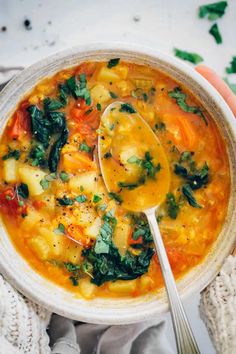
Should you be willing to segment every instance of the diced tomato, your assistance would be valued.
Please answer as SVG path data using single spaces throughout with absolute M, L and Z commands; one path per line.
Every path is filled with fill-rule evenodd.
M 34 208 L 38 210 L 42 209 L 46 204 L 44 201 L 39 200 L 35 200 L 32 204 L 33 204 Z
M 133 234 L 134 230 L 132 229 L 129 234 L 128 239 L 128 243 L 129 245 L 136 244 L 142 244 L 143 242 L 142 236 L 139 236 L 135 241 L 132 236 L 133 236 Z
M 83 229 L 81 226 L 75 225 L 70 225 L 67 229 L 66 231 L 70 239 L 77 241 L 80 245 L 86 248 L 90 247 L 91 243 L 91 239 L 88 237 L 84 235 Z
M 30 130 L 30 121 L 29 114 L 26 109 L 29 105 L 27 101 L 24 101 L 15 113 L 13 117 L 13 119 L 8 131 L 8 134 L 11 139 L 18 139 L 23 136 L 29 134 Z
M 186 262 L 186 256 L 179 250 L 175 248 L 170 247 L 166 247 L 166 250 L 169 261 L 172 269 L 176 268 L 178 265 L 179 269 L 183 263 Z M 154 257 L 154 261 L 158 264 L 159 264 L 159 262 L 157 254 L 155 253 Z
M 17 198 L 15 191 L 13 187 L 8 187 L 8 188 L 0 192 L 0 210 L 4 213 L 10 216 L 25 215 L 27 214 L 27 207 L 24 202 L 24 205 L 20 205 L 20 201 L 21 203 L 23 201 Z
M 96 66 L 96 64 L 94 63 L 82 63 L 78 68 L 76 71 L 76 75 L 85 74 L 87 76 L 92 76 L 93 72 L 94 73 Z

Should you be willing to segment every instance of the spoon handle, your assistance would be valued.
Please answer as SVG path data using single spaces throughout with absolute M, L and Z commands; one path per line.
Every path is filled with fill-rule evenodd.
M 160 232 L 159 227 L 157 223 L 155 213 L 155 209 L 151 209 L 147 211 L 146 210 L 146 214 L 153 237 L 159 260 L 168 296 L 169 303 L 170 309 L 176 341 L 177 349 L 179 354 L 200 354 L 200 351 L 198 347 L 180 299 L 174 278 L 168 259 Z

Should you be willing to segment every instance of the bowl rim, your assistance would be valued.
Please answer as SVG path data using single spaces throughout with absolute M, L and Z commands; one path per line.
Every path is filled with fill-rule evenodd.
M 30 79 L 32 75 L 47 67 L 53 66 L 54 61 L 65 61 L 65 68 L 70 67 L 66 60 L 72 56 L 77 56 L 79 61 L 79 57 L 83 57 L 84 53 L 96 55 L 102 54 L 112 57 L 112 52 L 117 53 L 124 56 L 130 53 L 141 57 L 144 56 L 153 60 L 160 60 L 178 70 L 189 77 L 200 86 L 213 99 L 217 106 L 223 114 L 225 120 L 229 125 L 233 135 L 236 141 L 236 121 L 234 116 L 222 97 L 213 86 L 190 66 L 175 57 L 156 50 L 150 47 L 136 44 L 117 42 L 94 42 L 58 52 L 37 62 L 25 69 L 9 82 L 0 94 L 0 107 L 4 106 L 7 99 L 12 96 L 16 89 L 22 85 L 22 82 L 26 82 Z M 75 309 L 66 301 L 60 303 L 56 303 L 51 296 L 50 301 L 42 291 L 35 291 L 24 278 L 19 276 L 18 271 L 15 270 L 6 259 L 7 254 L 2 251 L 0 246 L 0 271 L 13 286 L 35 302 L 54 312 L 64 316 L 85 322 L 105 324 L 126 324 L 148 320 L 166 312 L 168 308 L 166 297 L 164 295 L 164 302 L 160 303 L 158 310 L 151 308 L 138 308 L 139 313 L 121 310 L 119 301 L 117 308 L 111 307 L 104 310 L 98 300 L 95 310 L 89 303 L 92 304 L 91 300 L 85 302 L 78 300 L 80 309 Z M 187 289 L 184 293 L 179 295 L 184 300 L 195 292 L 200 291 L 205 288 L 217 273 L 224 260 L 225 255 L 218 263 L 216 268 L 204 277 L 193 289 Z M 51 286 L 47 284 L 49 291 L 53 293 L 57 287 L 56 285 Z M 228 246 L 227 253 L 232 249 L 234 243 L 232 239 L 232 244 Z M 34 269 L 26 266 L 26 270 L 35 273 Z M 5 232 L 2 226 L 0 226 L 0 234 Z M 17 101 L 19 102 L 22 97 L 18 96 Z M 9 240 L 8 248 L 11 242 Z M 44 287 L 44 281 L 41 286 Z

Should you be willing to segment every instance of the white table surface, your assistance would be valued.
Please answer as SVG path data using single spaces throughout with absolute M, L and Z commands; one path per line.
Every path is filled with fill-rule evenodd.
M 0 27 L 7 26 L 7 32 L 0 32 L 0 66 L 27 66 L 44 57 L 57 51 L 88 42 L 105 41 L 109 40 L 130 42 L 148 45 L 171 54 L 174 47 L 197 52 L 203 56 L 206 64 L 218 71 L 221 76 L 225 76 L 224 70 L 231 59 L 232 55 L 236 55 L 236 0 L 228 0 L 229 5 L 223 18 L 217 21 L 223 38 L 223 44 L 218 46 L 208 32 L 212 23 L 205 19 L 198 19 L 197 14 L 198 5 L 214 1 L 200 0 L 69 0 L 0 0 Z M 201 350 L 201 354 L 211 354 L 215 353 L 203 323 L 199 317 L 198 310 L 199 294 L 184 303 Z M 168 322 L 168 335 L 174 347 L 174 338 L 169 314 L 167 316 Z M 26 18 L 30 19 L 32 26 L 32 30 L 28 31 L 24 28 L 23 23 Z M 230 80 L 236 82 L 236 75 L 231 75 Z M 133 21 L 135 16 L 139 21 Z

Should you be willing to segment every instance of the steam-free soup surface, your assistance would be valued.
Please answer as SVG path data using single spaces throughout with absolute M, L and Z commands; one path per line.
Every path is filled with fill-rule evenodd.
M 93 62 L 83 63 L 74 68 L 62 71 L 42 81 L 21 101 L 7 124 L 0 143 L 0 210 L 3 222 L 17 250 L 36 271 L 56 284 L 64 287 L 88 299 L 99 296 L 115 297 L 124 296 L 139 296 L 159 289 L 164 285 L 149 228 L 144 215 L 136 212 L 127 212 L 123 200 L 126 192 L 142 194 L 145 183 L 163 183 L 164 172 L 169 166 L 171 184 L 158 210 L 157 217 L 171 265 L 176 278 L 189 271 L 205 257 L 219 234 L 226 215 L 230 188 L 230 176 L 228 158 L 223 140 L 213 120 L 194 97 L 183 87 L 169 77 L 149 67 L 124 62 L 116 58 L 106 62 Z M 119 183 L 108 194 L 101 176 L 97 153 L 98 135 L 102 139 L 103 132 L 100 126 L 101 115 L 108 105 L 117 100 L 124 102 L 124 115 L 128 117 L 126 131 L 120 132 L 110 124 L 109 131 L 115 130 L 117 143 L 127 133 L 123 150 L 117 144 L 104 146 L 103 158 L 110 167 L 114 161 L 131 174 L 129 179 L 121 174 Z M 129 128 L 132 117 L 136 113 L 141 115 L 157 136 L 167 157 L 167 162 L 144 142 L 133 144 L 137 127 Z

